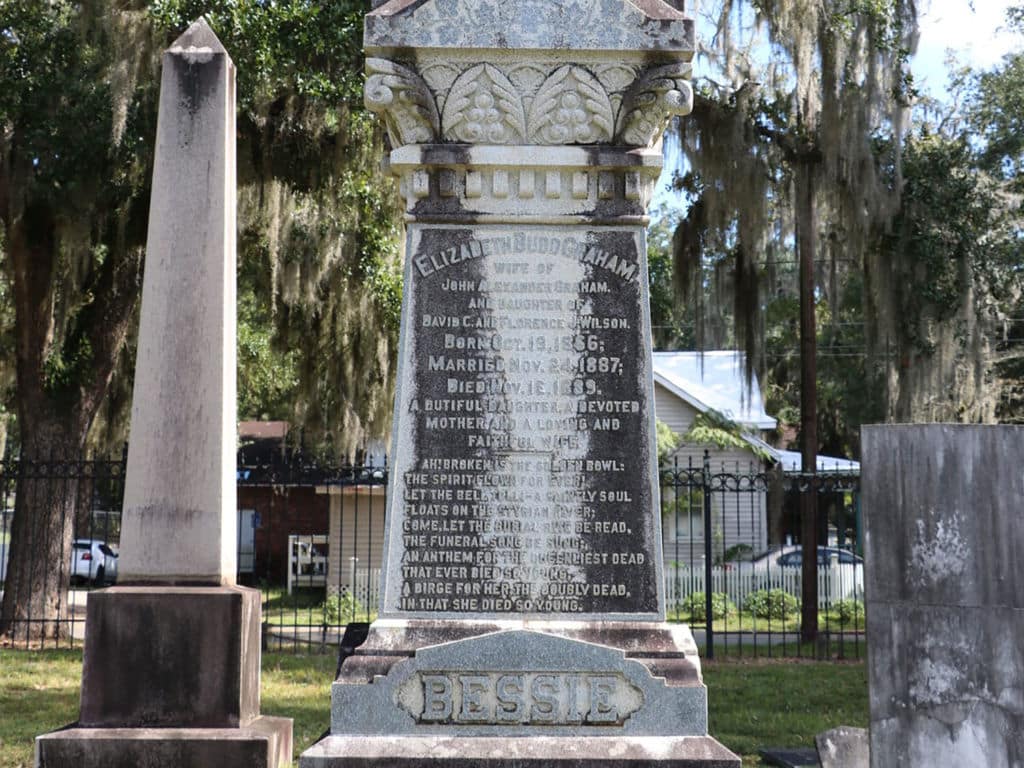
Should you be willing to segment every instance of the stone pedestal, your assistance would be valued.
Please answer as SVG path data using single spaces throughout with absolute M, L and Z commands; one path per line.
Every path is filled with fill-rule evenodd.
M 121 728 L 127 727 L 234 728 L 247 724 L 259 715 L 260 654 L 260 592 L 242 587 L 201 588 L 174 588 L 116 587 L 91 594 L 87 610 L 87 642 L 84 655 L 79 725 L 86 727 Z
M 37 738 L 37 767 L 50 768 L 62 766 L 113 768 L 145 765 L 157 768 L 256 766 L 270 768 L 289 765 L 292 752 L 291 719 L 259 716 L 260 592 L 240 587 L 201 588 L 117 587 L 93 593 L 89 599 L 79 721 L 70 727 Z
M 82 765 L 100 768 L 217 768 L 275 768 L 290 765 L 292 749 L 290 718 L 258 717 L 242 728 L 179 729 L 173 728 L 69 728 L 39 737 L 36 742 L 36 765 L 40 768 L 77 768 Z
M 366 18 L 367 106 L 382 115 L 394 148 L 387 160 L 406 202 L 406 263 L 381 610 L 365 643 L 346 659 L 332 690 L 331 734 L 302 755 L 301 766 L 737 766 L 739 760 L 707 735 L 707 695 L 690 629 L 666 624 L 654 421 L 645 214 L 662 164 L 659 142 L 669 116 L 689 112 L 693 24 L 679 9 L 660 0 L 392 0 L 378 4 Z

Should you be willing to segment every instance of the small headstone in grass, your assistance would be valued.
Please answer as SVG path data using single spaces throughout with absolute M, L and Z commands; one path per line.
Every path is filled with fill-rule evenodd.
M 815 749 L 807 748 L 766 748 L 759 750 L 759 754 L 765 764 L 782 768 L 819 768 L 820 764 Z
M 817 735 L 815 739 L 819 761 L 822 768 L 869 768 L 869 738 L 867 729 L 841 726 Z

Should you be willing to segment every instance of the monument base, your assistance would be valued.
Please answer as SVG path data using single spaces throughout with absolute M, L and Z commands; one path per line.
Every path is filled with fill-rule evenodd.
M 709 736 L 669 737 L 522 737 L 360 737 L 331 735 L 315 744 L 302 755 L 301 768 L 543 768 L 557 766 L 567 768 L 637 768 L 641 766 L 656 766 L 660 768 L 739 768 L 740 759 Z
M 36 767 L 123 768 L 146 766 L 153 768 L 230 768 L 248 766 L 275 768 L 292 763 L 292 720 L 259 715 L 260 657 L 260 592 L 235 586 L 206 587 L 137 586 L 117 587 L 92 593 L 88 602 L 79 722 L 36 739 Z
M 36 768 L 137 768 L 142 765 L 151 768 L 282 768 L 291 764 L 292 748 L 292 724 L 291 719 L 263 716 L 240 728 L 180 729 L 170 728 L 87 728 L 73 727 L 40 736 L 36 740 Z
M 515 629 L 526 630 L 604 646 L 622 651 L 627 659 L 639 660 L 655 677 L 664 677 L 670 686 L 701 685 L 701 677 L 698 650 L 688 626 L 663 622 L 617 621 L 523 620 L 462 620 L 386 619 L 373 622 L 366 640 L 346 659 L 337 682 L 350 684 L 369 683 L 377 676 L 386 675 L 395 664 L 416 654 L 417 649 Z
M 707 734 L 707 693 L 702 681 L 697 649 L 687 626 L 645 622 L 590 622 L 517 620 L 442 621 L 384 619 L 373 623 L 366 642 L 347 658 L 332 689 L 332 733 L 302 754 L 300 768 L 383 768 L 387 766 L 454 768 L 545 766 L 671 766 L 677 768 L 738 768 L 741 760 Z

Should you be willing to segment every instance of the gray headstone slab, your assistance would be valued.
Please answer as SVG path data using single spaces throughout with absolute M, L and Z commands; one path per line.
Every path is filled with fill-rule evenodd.
M 628 229 L 459 227 L 417 227 L 411 234 L 407 279 L 406 324 L 399 381 L 384 613 L 415 617 L 531 615 L 660 616 L 657 529 L 654 509 L 649 350 L 647 343 L 646 262 L 641 233 Z
M 871 763 L 876 768 L 947 765 L 1012 766 L 1024 764 L 1024 698 L 1021 693 L 1024 670 L 1024 615 L 1020 561 L 1024 548 L 1024 526 L 1019 505 L 1024 495 L 1024 428 L 1015 426 L 907 425 L 863 428 L 864 516 L 870 710 Z
M 420 649 L 414 657 L 394 666 L 387 676 L 376 678 L 371 686 L 335 684 L 332 689 L 332 730 L 333 734 L 398 735 L 451 734 L 465 736 L 607 735 L 706 735 L 706 697 L 702 685 L 668 687 L 662 678 L 653 677 L 642 663 L 626 659 L 623 652 L 603 646 L 525 630 L 512 630 Z
M 816 735 L 815 741 L 821 768 L 869 768 L 870 759 L 869 742 L 869 735 L 866 729 L 847 726 L 841 726 Z

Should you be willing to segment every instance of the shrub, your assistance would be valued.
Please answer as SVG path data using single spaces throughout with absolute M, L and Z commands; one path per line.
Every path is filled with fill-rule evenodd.
M 339 594 L 332 595 L 326 599 L 322 605 L 324 625 L 341 625 L 360 618 L 364 615 L 365 610 L 361 603 L 347 590 Z
M 706 621 L 706 598 L 704 592 L 694 592 L 682 600 L 676 607 L 680 614 L 694 621 Z M 712 618 L 717 619 L 725 618 L 731 613 L 735 612 L 735 606 L 724 592 L 712 593 Z
M 771 590 L 758 590 L 748 595 L 744 604 L 745 609 L 750 612 L 758 618 L 783 620 L 798 612 L 800 603 L 796 597 L 781 589 L 773 589 Z
M 855 599 L 844 599 L 837 603 L 831 608 L 842 624 L 853 624 L 864 619 L 865 613 L 865 609 L 862 601 Z
M 748 562 L 753 559 L 754 551 L 752 547 L 747 544 L 741 543 L 732 546 L 725 550 L 722 557 L 722 562 Z

